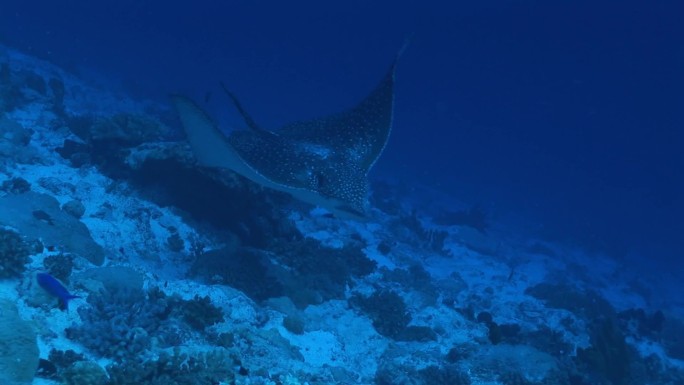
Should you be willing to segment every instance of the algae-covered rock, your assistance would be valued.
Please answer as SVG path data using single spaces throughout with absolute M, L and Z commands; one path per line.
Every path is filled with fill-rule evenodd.
M 59 247 L 64 251 L 78 255 L 88 260 L 95 265 L 101 265 L 104 261 L 104 249 L 93 240 L 87 227 L 81 222 L 61 209 L 57 200 L 51 196 L 30 191 L 22 194 L 9 194 L 0 198 L 0 225 L 7 225 L 16 228 L 23 236 L 34 239 L 41 239 L 44 244 Z
M 32 327 L 28 322 L 21 319 L 15 307 L 11 302 L 4 300 L 0 302 L 0 384 L 7 385 L 28 385 L 32 383 L 36 371 L 39 363 L 39 351 L 36 339 L 36 333 Z

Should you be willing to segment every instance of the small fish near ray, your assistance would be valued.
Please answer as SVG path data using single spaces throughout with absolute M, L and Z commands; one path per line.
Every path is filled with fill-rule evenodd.
M 249 129 L 235 131 L 228 135 L 223 134 L 209 116 L 191 100 L 182 96 L 173 97 L 190 145 L 200 165 L 208 167 L 227 168 L 263 186 L 288 193 L 298 199 L 324 208 L 341 217 L 361 219 L 366 216 L 368 192 L 368 172 L 379 158 L 387 143 L 391 130 L 393 116 L 395 60 L 384 78 L 368 96 L 354 107 L 344 112 L 316 119 L 289 124 L 276 131 L 270 131 L 260 128 L 246 112 L 236 97 L 226 89 L 228 95 L 248 125 Z

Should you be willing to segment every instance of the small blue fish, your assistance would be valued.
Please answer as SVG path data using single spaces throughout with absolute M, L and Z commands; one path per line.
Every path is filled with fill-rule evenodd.
M 64 311 L 68 311 L 68 304 L 69 300 L 77 298 L 82 298 L 79 296 L 71 295 L 67 289 L 54 277 L 46 273 L 38 273 L 36 278 L 39 285 L 47 292 L 51 295 L 58 298 L 60 307 L 60 309 Z

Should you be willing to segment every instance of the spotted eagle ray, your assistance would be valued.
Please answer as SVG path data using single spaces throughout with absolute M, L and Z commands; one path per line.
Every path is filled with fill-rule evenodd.
M 341 113 L 287 125 L 275 131 L 260 128 L 246 112 L 236 97 L 224 88 L 248 126 L 247 130 L 236 130 L 226 136 L 202 109 L 190 99 L 180 96 L 173 97 L 190 145 L 200 165 L 210 167 L 229 169 L 263 186 L 288 193 L 298 199 L 325 208 L 337 216 L 363 218 L 368 208 L 368 172 L 379 158 L 387 143 L 391 130 L 393 116 L 395 59 L 384 78 L 369 95 L 354 107 Z

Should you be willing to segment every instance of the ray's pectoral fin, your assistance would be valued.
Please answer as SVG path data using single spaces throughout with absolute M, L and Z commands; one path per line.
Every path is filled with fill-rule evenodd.
M 191 100 L 185 97 L 178 95 L 173 95 L 172 100 L 178 112 L 183 126 L 185 130 L 186 136 L 195 156 L 201 165 L 211 167 L 232 168 L 231 154 L 235 152 L 227 142 L 225 135 L 219 130 L 209 116 Z
M 204 111 L 191 100 L 183 96 L 173 95 L 172 99 L 177 109 L 190 146 L 199 164 L 206 167 L 223 168 L 229 169 L 254 181 L 261 184 L 267 184 L 265 180 L 252 170 L 229 142 L 227 137 Z
M 223 90 L 226 94 L 231 100 L 238 111 L 241 115 L 248 127 L 254 130 L 263 131 L 256 123 L 243 107 L 238 98 L 226 87 L 224 83 L 221 82 L 221 86 Z
M 385 147 L 391 132 L 393 116 L 394 93 L 395 61 L 390 67 L 382 81 L 372 91 L 369 95 L 354 107 L 344 112 L 311 120 L 297 122 L 287 125 L 278 131 L 278 134 L 287 137 L 292 140 L 303 141 L 327 146 L 357 163 L 366 173 L 375 164 Z

